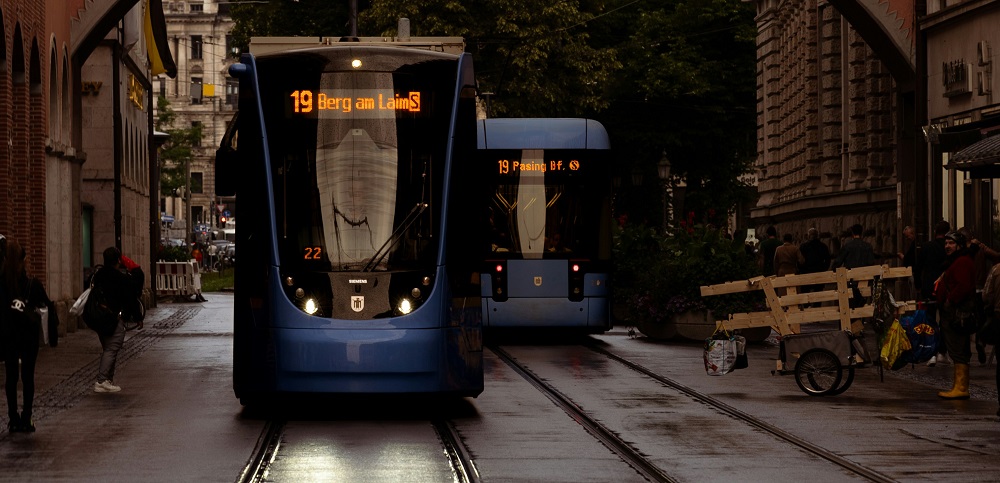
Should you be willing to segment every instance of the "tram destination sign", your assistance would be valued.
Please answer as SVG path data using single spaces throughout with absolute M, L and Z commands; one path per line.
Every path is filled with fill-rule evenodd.
M 522 172 L 575 172 L 581 170 L 581 161 L 576 159 L 561 160 L 563 159 L 536 160 L 499 159 L 497 161 L 498 170 L 498 174 L 503 175 L 513 175 Z
M 421 114 L 422 110 L 422 96 L 420 91 L 395 92 L 391 90 L 373 89 L 342 89 L 320 90 L 301 89 L 289 92 L 286 112 L 290 118 L 301 116 L 331 118 L 341 117 L 348 118 L 363 118 L 367 117 L 378 118 L 394 116 L 398 113 Z

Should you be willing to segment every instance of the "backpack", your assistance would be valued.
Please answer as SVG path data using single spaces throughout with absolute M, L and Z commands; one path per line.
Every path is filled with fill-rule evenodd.
M 938 326 L 935 322 L 927 319 L 926 311 L 917 309 L 912 316 L 905 316 L 901 318 L 901 324 L 905 330 L 911 345 L 911 349 L 903 353 L 892 368 L 897 369 L 909 364 L 924 363 L 936 354 L 940 339 L 940 334 Z
M 110 307 L 106 291 L 100 284 L 92 283 L 90 293 L 87 299 L 82 315 L 83 320 L 88 327 L 102 336 L 108 336 L 114 333 L 116 326 L 117 328 L 119 314 L 114 312 Z

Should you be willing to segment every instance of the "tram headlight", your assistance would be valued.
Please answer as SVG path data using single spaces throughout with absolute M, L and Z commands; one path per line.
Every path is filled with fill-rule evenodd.
M 303 311 L 310 315 L 314 315 L 318 310 L 319 307 L 314 298 L 310 298 L 305 301 L 305 303 L 303 307 Z
M 397 308 L 398 312 L 404 315 L 409 314 L 413 308 L 409 299 L 404 298 L 400 302 Z

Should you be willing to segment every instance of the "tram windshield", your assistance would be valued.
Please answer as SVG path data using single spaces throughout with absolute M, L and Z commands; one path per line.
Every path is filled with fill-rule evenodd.
M 321 271 L 375 271 L 429 268 L 436 264 L 437 251 L 435 242 L 440 219 L 440 200 L 457 70 L 454 57 L 440 54 L 406 52 L 405 57 L 397 49 L 357 48 L 346 51 L 316 53 L 308 51 L 258 59 L 259 85 L 270 158 L 280 259 L 282 265 Z
M 490 258 L 556 259 L 579 258 L 599 259 L 605 250 L 601 247 L 602 231 L 608 228 L 606 217 L 610 217 L 607 204 L 610 184 L 603 152 L 591 150 L 555 150 L 528 149 L 524 150 L 488 150 L 481 164 L 488 171 L 493 186 L 488 213 L 491 242 L 488 248 Z

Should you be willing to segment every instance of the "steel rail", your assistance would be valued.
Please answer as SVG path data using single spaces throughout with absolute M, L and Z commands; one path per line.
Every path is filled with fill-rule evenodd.
M 432 424 L 440 439 L 445 448 L 445 452 L 450 462 L 455 475 L 455 481 L 458 483 L 479 483 L 481 480 L 480 475 L 469 450 L 462 442 L 461 437 L 457 430 L 450 421 L 442 420 L 434 420 Z
M 268 420 L 264 426 L 249 460 L 236 482 L 241 483 L 260 483 L 265 481 L 269 469 L 277 454 L 284 431 L 285 421 Z
M 716 399 L 675 381 L 658 374 L 641 365 L 609 351 L 592 343 L 583 345 L 593 351 L 599 353 L 665 385 L 739 420 L 773 435 L 791 444 L 867 479 L 877 482 L 895 482 L 895 480 L 870 468 L 865 467 L 826 449 L 792 434 Z
M 586 430 L 614 453 L 621 458 L 642 476 L 648 480 L 656 482 L 677 482 L 678 480 L 668 475 L 607 428 L 586 414 L 586 412 L 553 387 L 538 377 L 525 367 L 521 365 L 508 353 L 499 346 L 487 346 L 510 367 L 522 377 L 544 394 Z

